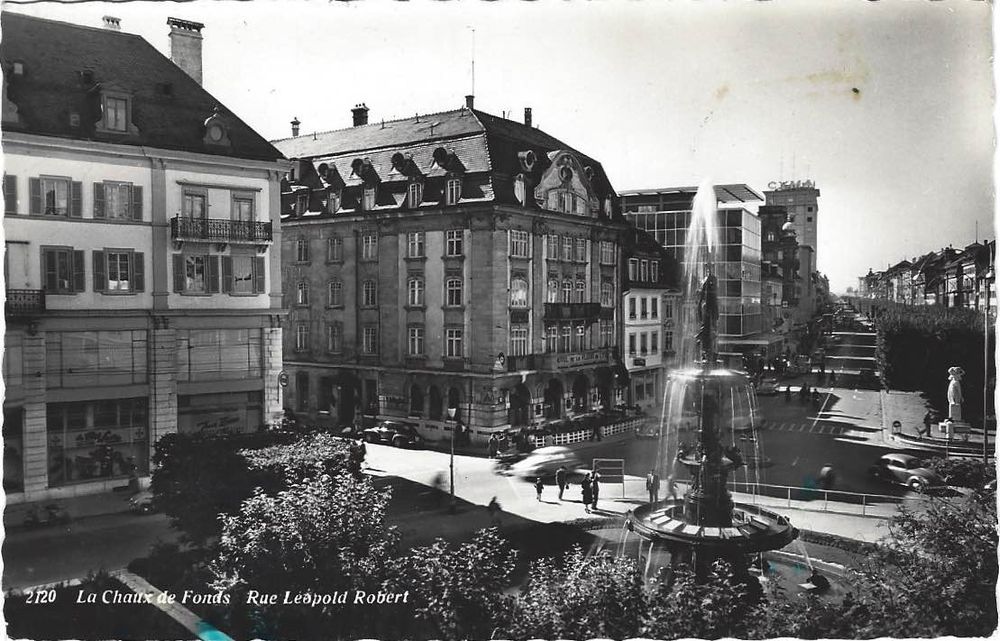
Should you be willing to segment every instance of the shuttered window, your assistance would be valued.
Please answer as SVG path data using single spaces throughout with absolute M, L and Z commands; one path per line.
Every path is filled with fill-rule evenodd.
M 47 293 L 56 294 L 71 294 L 85 291 L 85 252 L 81 250 L 75 250 L 69 247 L 47 247 L 43 246 L 40 253 L 41 259 L 41 271 L 43 278 L 43 288 Z
M 30 214 L 76 217 L 82 217 L 82 183 L 63 177 L 51 177 L 44 176 L 29 179 Z
M 17 183 L 16 176 L 5 174 L 3 184 L 4 210 L 5 214 L 18 214 L 18 204 Z
M 144 291 L 144 254 L 130 249 L 107 249 L 92 251 L 92 278 L 94 291 L 104 293 L 130 294 Z
M 234 295 L 249 295 L 265 293 L 265 261 L 264 257 L 237 254 L 235 255 L 221 257 L 221 280 L 222 292 Z
M 104 181 L 93 184 L 94 219 L 142 221 L 143 217 L 142 187 L 131 183 L 125 182 Z
M 220 289 L 220 257 L 216 255 L 194 254 L 175 254 L 173 258 L 173 291 L 178 293 L 193 294 L 203 294 L 218 293 Z

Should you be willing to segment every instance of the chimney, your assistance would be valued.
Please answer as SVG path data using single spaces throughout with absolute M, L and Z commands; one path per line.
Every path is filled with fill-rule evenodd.
M 368 115 L 369 109 L 363 102 L 351 110 L 353 118 L 353 127 L 363 126 L 368 124 Z
M 474 95 L 465 95 L 466 107 L 466 108 L 472 110 L 474 107 Z
M 170 27 L 170 57 L 174 63 L 200 84 L 202 84 L 202 38 L 201 31 L 205 26 L 201 23 L 169 17 L 167 23 Z
M 524 124 L 528 127 L 532 126 L 532 107 L 524 107 Z
M 103 28 L 114 31 L 121 31 L 120 18 L 112 16 L 107 15 L 103 17 Z
M 300 121 L 295 116 L 291 123 L 292 137 L 299 137 L 300 125 Z

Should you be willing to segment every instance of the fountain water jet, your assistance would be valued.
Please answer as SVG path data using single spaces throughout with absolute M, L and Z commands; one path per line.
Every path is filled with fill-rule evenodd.
M 669 556 L 671 566 L 682 563 L 693 567 L 697 577 L 704 577 L 715 559 L 727 559 L 739 576 L 747 576 L 750 554 L 781 548 L 797 538 L 798 532 L 785 517 L 755 506 L 734 503 L 726 485 L 729 474 L 744 465 L 743 456 L 736 445 L 737 433 L 748 430 L 752 439 L 756 409 L 755 397 L 746 375 L 722 367 L 717 361 L 719 307 L 716 255 L 719 249 L 715 188 L 706 182 L 697 191 L 683 251 L 684 293 L 680 329 L 681 367 L 670 374 L 664 390 L 664 405 L 659 432 L 658 462 L 671 464 L 671 479 L 675 479 L 678 462 L 689 471 L 693 483 L 681 499 L 673 495 L 661 502 L 640 507 L 629 513 L 626 523 L 628 528 L 650 542 L 649 561 L 654 555 Z M 681 441 L 680 428 L 692 414 L 697 420 L 697 439 L 693 442 Z M 755 457 L 759 460 L 759 450 L 754 439 Z

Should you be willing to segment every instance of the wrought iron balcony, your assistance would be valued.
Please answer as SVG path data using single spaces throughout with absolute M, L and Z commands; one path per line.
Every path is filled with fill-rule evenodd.
M 592 322 L 598 320 L 601 312 L 601 307 L 600 303 L 578 303 L 545 303 L 544 308 L 544 318 L 546 321 L 565 320 L 583 320 Z
M 533 354 L 526 354 L 528 355 L 507 356 L 507 372 L 515 372 L 523 370 L 530 370 L 535 369 L 536 356 Z
M 177 215 L 171 221 L 171 238 L 175 241 L 184 241 L 243 244 L 270 244 L 273 239 L 271 222 L 242 221 L 236 220 L 204 218 L 194 218 Z
M 30 317 L 38 315 L 45 311 L 45 294 L 43 290 L 23 289 L 6 289 L 5 316 L 12 318 L 19 318 Z

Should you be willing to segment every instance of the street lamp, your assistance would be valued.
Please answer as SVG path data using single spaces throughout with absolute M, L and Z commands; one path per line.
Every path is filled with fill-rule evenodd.
M 454 469 L 454 457 L 455 435 L 457 428 L 456 416 L 458 407 L 448 407 L 447 412 L 449 420 L 452 424 L 450 444 L 450 501 L 448 511 L 453 514 L 456 510 L 455 490 Z

